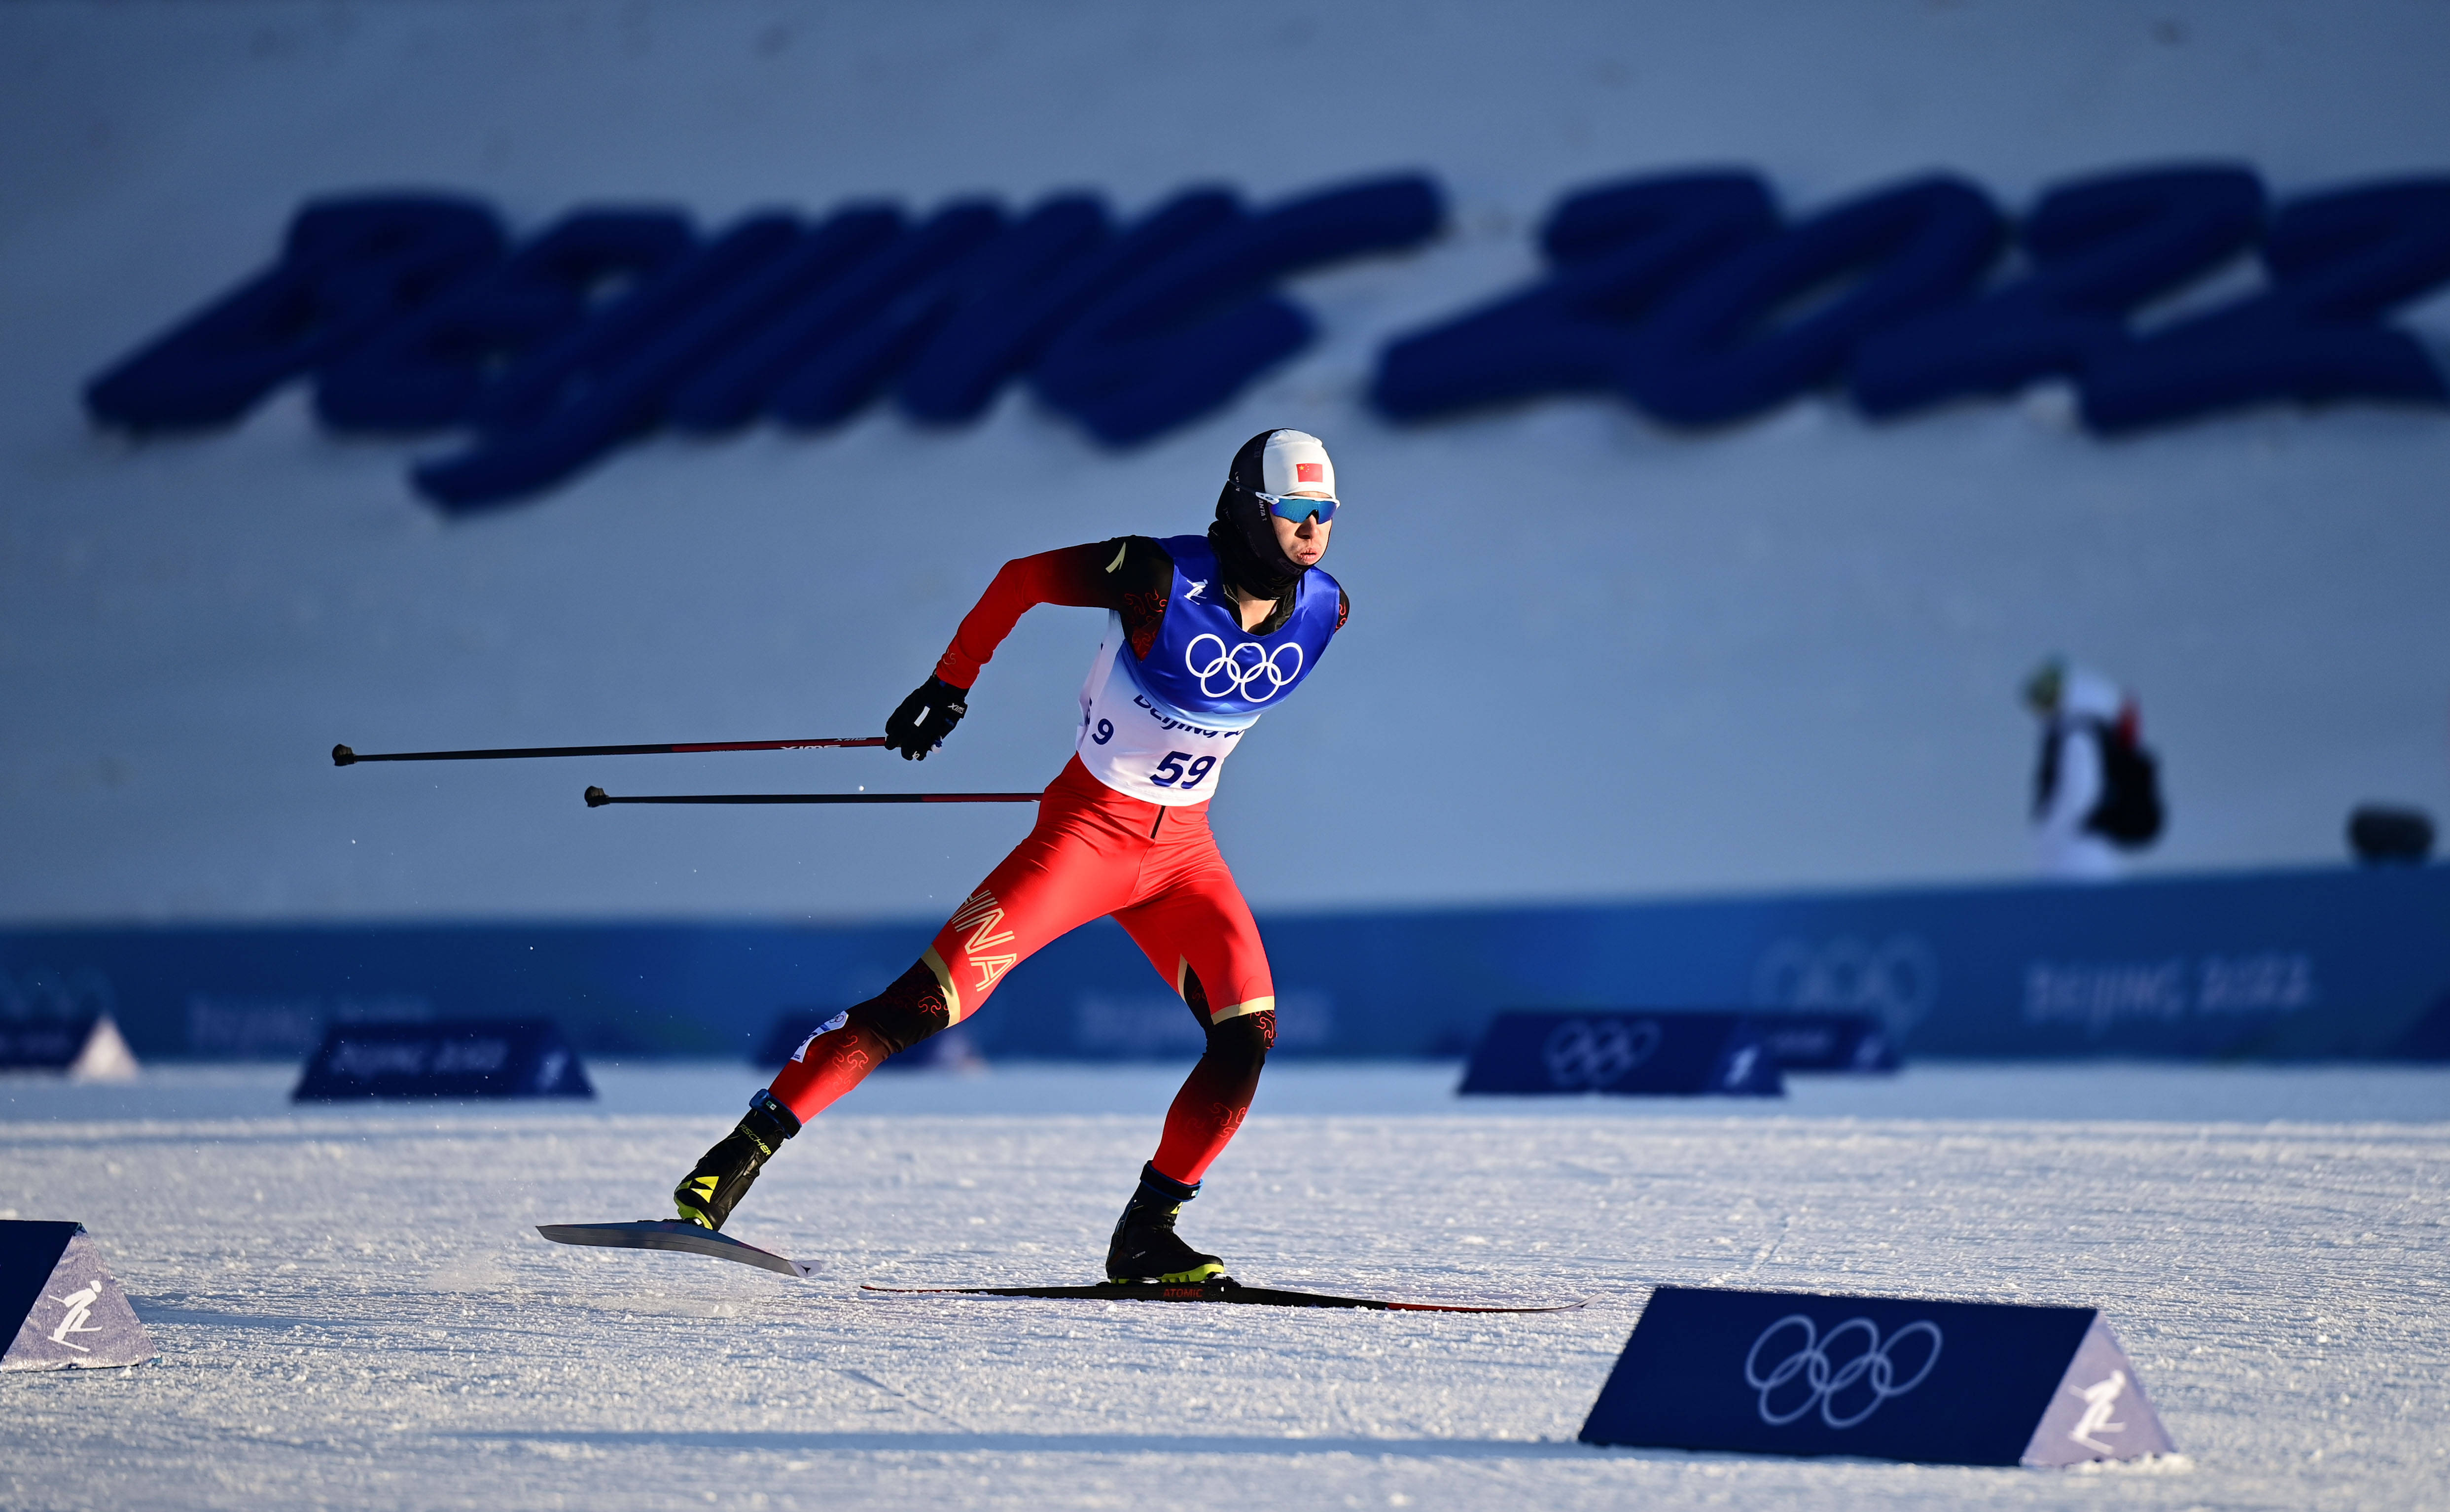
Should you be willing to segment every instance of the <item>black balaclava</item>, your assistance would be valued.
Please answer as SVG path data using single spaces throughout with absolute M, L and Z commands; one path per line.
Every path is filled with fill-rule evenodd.
M 1229 585 L 1246 599 L 1281 600 L 1294 591 L 1308 567 L 1286 557 L 1277 540 L 1267 506 L 1257 496 L 1264 487 L 1263 454 L 1268 439 L 1277 432 L 1272 428 L 1252 437 L 1235 455 L 1207 535 Z

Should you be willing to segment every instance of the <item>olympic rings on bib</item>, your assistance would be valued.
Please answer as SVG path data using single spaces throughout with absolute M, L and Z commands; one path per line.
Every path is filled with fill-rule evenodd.
M 1210 631 L 1196 636 L 1185 649 L 1185 671 L 1197 681 L 1201 693 L 1209 698 L 1238 697 L 1250 703 L 1263 703 L 1300 678 L 1304 654 L 1299 644 L 1290 641 L 1269 653 L 1254 641 L 1246 641 L 1228 649 L 1221 637 Z M 1199 650 L 1203 642 L 1214 644 L 1214 658 L 1203 662 Z M 1290 669 L 1279 664 L 1289 651 L 1293 659 Z M 1264 689 L 1254 693 L 1252 686 L 1264 681 Z
M 1822 1337 L 1809 1316 L 1796 1312 L 1775 1321 L 1759 1336 L 1744 1361 L 1745 1383 L 1760 1393 L 1759 1412 L 1764 1424 L 1775 1426 L 1792 1423 L 1818 1406 L 1823 1422 L 1835 1429 L 1849 1428 L 1866 1420 L 1887 1400 L 1913 1390 L 1930 1375 L 1939 1358 L 1943 1340 L 1939 1327 L 1927 1319 L 1904 1326 L 1883 1343 L 1877 1327 L 1864 1316 L 1845 1320 Z M 1929 1351 L 1909 1378 L 1896 1383 L 1892 1350 L 1915 1334 L 1928 1334 Z M 1783 1329 L 1801 1328 L 1801 1344 L 1763 1375 L 1759 1365 L 1763 1347 Z M 1863 1349 L 1834 1367 L 1829 1351 L 1841 1338 L 1857 1330 L 1866 1337 Z M 1799 1401 L 1785 1410 L 1773 1412 L 1772 1396 L 1799 1377 L 1807 1389 Z M 1834 1409 L 1839 1395 L 1858 1386 L 1871 1394 L 1860 1408 L 1841 1415 Z

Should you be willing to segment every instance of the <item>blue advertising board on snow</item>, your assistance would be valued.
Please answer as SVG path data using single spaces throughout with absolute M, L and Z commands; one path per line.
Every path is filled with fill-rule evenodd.
M 1754 1027 L 1782 1071 L 1850 1073 L 1894 1072 L 1902 1063 L 1891 1032 L 1876 1015 L 1864 1012 L 1757 1012 L 1753 1019 Z
M 1578 1013 L 1507 1012 L 1497 1015 L 1473 1053 L 1458 1091 L 1466 1095 L 1587 1093 L 1690 1095 L 1784 1095 L 1779 1067 L 1754 1022 L 1744 1015 L 1718 1013 L 1593 1012 Z
M 1589 1444 L 1799 1455 L 1841 1454 L 1943 1464 L 2058 1465 L 2170 1452 L 2172 1445 L 2121 1346 L 2094 1308 L 1661 1287 L 1654 1291 L 1579 1436 Z
M 0 1018 L 0 1071 L 45 1071 L 61 1073 L 76 1079 L 124 1079 L 135 1075 L 139 1066 L 108 1014 L 95 1011 L 58 1016 Z
M 594 1092 L 577 1057 L 552 1020 L 460 1021 L 333 1025 L 304 1066 L 291 1100 L 309 1101 L 437 1097 L 593 1097 Z

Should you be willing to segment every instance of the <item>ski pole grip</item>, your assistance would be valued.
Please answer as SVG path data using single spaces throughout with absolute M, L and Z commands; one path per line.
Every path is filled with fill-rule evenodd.
M 357 760 L 356 754 L 346 744 L 336 744 L 332 750 L 332 759 L 336 766 L 344 766 L 354 764 Z

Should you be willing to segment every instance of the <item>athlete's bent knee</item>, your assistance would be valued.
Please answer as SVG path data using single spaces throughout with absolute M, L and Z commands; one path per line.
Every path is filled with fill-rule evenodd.
M 1254 1076 L 1260 1072 L 1275 1036 L 1275 1017 L 1273 1010 L 1265 1010 L 1213 1023 L 1208 1027 L 1205 1056 L 1215 1064 L 1216 1069 Z
M 888 1054 L 897 1054 L 949 1026 L 950 1016 L 942 988 L 929 965 L 921 960 L 876 998 L 849 1009 L 850 1021 L 867 1030 L 887 1047 Z

